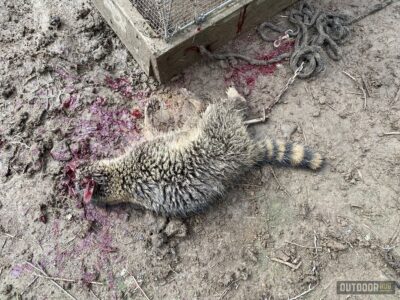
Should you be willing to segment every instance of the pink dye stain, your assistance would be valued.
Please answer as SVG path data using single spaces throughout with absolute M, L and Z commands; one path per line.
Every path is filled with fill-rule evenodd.
M 272 64 L 263 66 L 256 66 L 244 63 L 245 64 L 240 64 L 231 68 L 225 76 L 225 80 L 227 84 L 233 84 L 237 87 L 241 89 L 247 88 L 250 92 L 255 86 L 255 84 L 258 77 L 264 75 L 272 74 L 276 71 L 277 63 Z M 280 47 L 268 53 L 260 54 L 256 55 L 256 59 L 263 60 L 269 60 L 278 56 L 284 53 L 291 51 L 295 43 L 292 42 L 286 42 L 288 43 L 283 43 Z

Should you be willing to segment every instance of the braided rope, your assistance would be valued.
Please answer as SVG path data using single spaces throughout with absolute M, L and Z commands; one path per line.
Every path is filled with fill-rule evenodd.
M 228 53 L 214 54 L 207 50 L 204 46 L 200 46 L 200 53 L 212 59 L 220 60 L 233 59 L 233 58 L 245 61 L 251 65 L 261 66 L 276 63 L 285 59 L 290 58 L 290 67 L 294 73 L 303 65 L 301 72 L 296 76 L 303 79 L 315 76 L 322 72 L 325 68 L 326 64 L 323 54 L 325 52 L 328 57 L 335 61 L 340 60 L 342 56 L 341 51 L 339 46 L 349 39 L 351 34 L 349 26 L 375 13 L 400 0 L 387 0 L 370 8 L 370 9 L 356 17 L 352 17 L 343 14 L 332 12 L 327 12 L 317 9 L 306 1 L 301 2 L 298 9 L 293 9 L 290 13 L 289 22 L 296 27 L 296 31 L 291 29 L 286 31 L 279 27 L 269 22 L 265 22 L 260 25 L 257 30 L 260 36 L 264 41 L 273 42 L 275 46 L 279 46 L 281 40 L 291 37 L 295 39 L 294 49 L 292 53 L 284 53 L 269 60 L 263 60 L 255 59 L 236 53 Z M 277 40 L 268 36 L 267 30 L 286 35 Z

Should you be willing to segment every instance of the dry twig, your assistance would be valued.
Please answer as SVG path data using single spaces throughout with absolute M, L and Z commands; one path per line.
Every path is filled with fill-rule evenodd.
M 296 270 L 301 266 L 302 262 L 300 262 L 296 265 L 289 262 L 287 262 L 277 258 L 271 258 L 271 260 L 285 265 L 289 267 L 294 270 Z
M 240 280 L 236 280 L 232 282 L 228 285 L 228 286 L 222 293 L 219 297 L 219 299 L 223 299 L 230 290 L 232 285 L 237 283 Z
M 316 249 L 314 245 L 314 247 L 312 246 L 306 246 L 295 243 L 294 242 L 286 241 L 286 243 L 294 245 L 302 248 L 311 249 Z M 322 249 L 322 247 L 317 247 L 318 249 Z
M 13 239 L 17 237 L 15 236 L 5 232 L 1 232 L 1 234 L 9 238 L 12 238 Z
M 393 104 L 397 102 L 399 100 L 400 96 L 400 85 L 398 89 L 398 90 L 395 96 L 391 102 L 388 104 Z
M 362 93 L 364 100 L 364 109 L 367 109 L 367 93 L 363 86 L 363 84 L 360 84 L 356 78 L 347 72 L 346 71 L 342 71 L 343 75 L 344 74 L 351 79 L 356 83 L 357 87 Z
M 298 299 L 303 296 L 309 293 L 315 289 L 317 285 L 315 285 L 315 286 L 311 288 L 311 285 L 310 285 L 308 290 L 307 290 L 300 294 L 294 297 L 289 299 L 290 300 L 294 300 Z
M 70 298 L 74 300 L 78 300 L 76 298 L 67 291 L 60 285 L 54 280 L 49 278 L 52 278 L 42 269 L 27 261 L 26 263 L 42 274 L 43 276 L 48 277 L 49 280 L 56 286 L 60 289 Z
M 400 132 L 386 132 L 388 133 L 383 133 L 384 136 L 399 135 L 400 135 Z
M 92 289 L 89 289 L 90 292 L 93 296 L 95 298 L 98 300 L 100 300 L 100 298 L 94 293 Z
M 318 252 L 317 240 L 317 236 L 315 230 L 314 231 L 314 244 L 315 254 L 319 253 Z
M 21 296 L 27 291 L 29 287 L 30 287 L 36 282 L 39 277 L 40 276 L 36 276 L 26 287 L 21 293 Z
M 137 281 L 134 275 L 132 273 L 131 275 L 136 285 L 141 292 L 142 294 L 146 299 L 146 300 L 150 300 L 149 298 L 140 286 Z
M 270 167 L 271 171 L 271 172 L 279 187 L 288 197 L 292 198 L 292 196 L 281 184 L 274 171 L 272 167 Z

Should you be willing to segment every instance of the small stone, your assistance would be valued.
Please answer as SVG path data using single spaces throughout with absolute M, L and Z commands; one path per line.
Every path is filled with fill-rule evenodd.
M 72 154 L 65 142 L 66 141 L 59 141 L 61 142 L 56 142 L 54 146 L 50 152 L 50 154 L 54 160 L 63 162 L 70 161 L 72 158 Z
M 344 244 L 341 243 L 337 241 L 331 240 L 326 245 L 328 248 L 334 251 L 343 251 L 347 249 L 348 249 L 348 245 Z
M 167 225 L 165 229 L 165 234 L 169 237 L 175 236 L 178 237 L 185 237 L 187 234 L 187 228 L 185 224 L 180 220 L 171 220 Z
M 99 61 L 103 59 L 106 55 L 106 51 L 104 47 L 103 46 L 99 46 L 96 50 L 93 51 L 93 58 L 95 61 Z
M 3 90 L 2 92 L 2 96 L 6 99 L 10 98 L 15 92 L 16 90 L 14 86 L 8 84 Z
M 340 118 L 345 119 L 346 119 L 348 115 L 347 111 L 343 111 L 338 114 Z
M 144 73 L 140 75 L 140 77 L 139 81 L 142 83 L 146 83 L 148 79 L 148 76 Z
M 315 111 L 312 115 L 314 117 L 319 117 L 321 113 L 320 110 Z
M 78 9 L 77 16 L 77 20 L 86 18 L 89 14 L 92 11 L 88 8 L 83 8 L 79 10 Z
M 166 243 L 167 239 L 165 234 L 161 233 L 162 234 L 156 234 L 152 235 L 151 240 L 152 245 L 156 248 L 160 248 Z
M 50 24 L 49 29 L 59 29 L 61 25 L 61 18 L 58 16 L 52 16 L 50 20 Z
M 296 131 L 298 131 L 299 128 L 298 128 L 297 124 L 293 123 L 292 124 L 288 123 L 290 124 L 284 124 L 281 126 L 281 130 L 283 134 L 284 138 L 289 140 Z

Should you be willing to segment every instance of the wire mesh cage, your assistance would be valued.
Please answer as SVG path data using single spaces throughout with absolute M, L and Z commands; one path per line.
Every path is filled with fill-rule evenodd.
M 131 0 L 133 4 L 142 15 L 143 17 L 147 19 L 150 25 L 156 33 L 166 40 L 168 40 L 179 32 L 194 24 L 200 24 L 213 14 L 221 10 L 230 4 L 240 1 L 241 0 Z
M 165 83 L 179 74 L 189 65 L 201 59 L 202 55 L 199 46 L 206 46 L 209 51 L 214 51 L 239 35 L 253 28 L 297 1 L 299 0 L 91 0 L 107 22 L 115 32 L 147 75 L 153 76 L 161 83 Z

